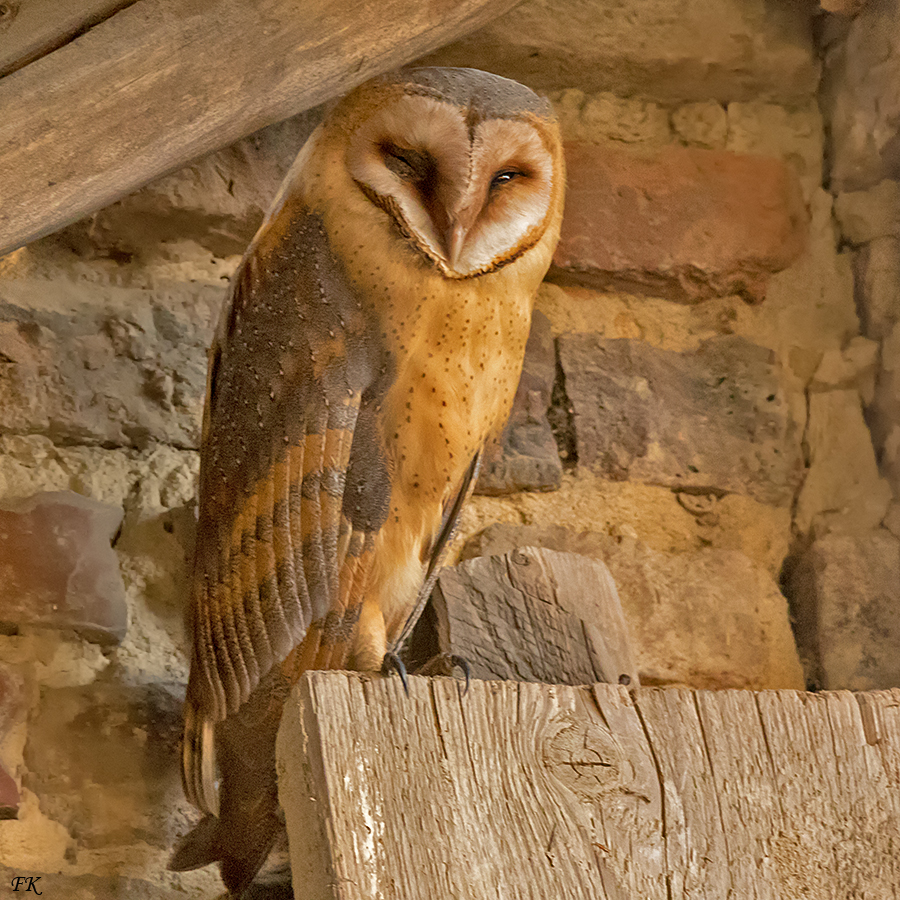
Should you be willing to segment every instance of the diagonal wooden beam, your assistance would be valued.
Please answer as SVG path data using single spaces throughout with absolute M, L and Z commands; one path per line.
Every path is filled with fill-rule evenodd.
M 402 65 L 508 12 L 517 0 L 253 0 L 138 0 L 50 52 L 25 65 L 0 80 L 0 255 L 52 232 L 200 156 L 344 92 L 377 73 Z

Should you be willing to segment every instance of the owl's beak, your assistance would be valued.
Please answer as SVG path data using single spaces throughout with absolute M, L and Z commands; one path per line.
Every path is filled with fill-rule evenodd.
M 481 208 L 480 204 L 468 203 L 470 204 L 449 214 L 449 221 L 444 233 L 444 243 L 447 253 L 447 258 L 451 268 L 455 269 L 460 257 L 467 236 L 478 217 Z
M 445 246 L 447 250 L 448 261 L 453 269 L 456 267 L 468 230 L 460 221 L 452 221 L 446 232 L 445 239 Z

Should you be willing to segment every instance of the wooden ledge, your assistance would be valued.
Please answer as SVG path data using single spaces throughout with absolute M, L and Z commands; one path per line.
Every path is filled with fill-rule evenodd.
M 300 679 L 287 704 L 277 746 L 281 799 L 286 813 L 296 893 L 305 900 L 439 897 L 639 900 L 861 897 L 886 900 L 900 895 L 900 690 L 854 694 L 847 692 L 637 690 L 604 684 L 580 687 L 509 682 L 473 682 L 465 698 L 455 680 L 412 678 L 407 698 L 397 678 L 379 679 L 341 672 L 311 672 Z

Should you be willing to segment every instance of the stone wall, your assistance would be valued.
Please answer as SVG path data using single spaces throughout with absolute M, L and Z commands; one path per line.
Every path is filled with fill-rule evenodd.
M 541 544 L 604 558 L 616 579 L 633 633 L 644 683 L 718 687 L 884 687 L 900 684 L 900 504 L 900 255 L 898 59 L 897 0 L 846 4 L 826 15 L 811 2 L 660 0 L 634 5 L 613 0 L 525 0 L 512 14 L 427 60 L 480 67 L 515 77 L 547 93 L 556 104 L 567 143 L 569 196 L 562 242 L 539 299 L 522 383 L 505 440 L 492 450 L 455 548 L 461 557 L 502 551 L 518 544 Z M 318 116 L 315 111 L 243 140 L 0 262 L 0 818 L 0 874 L 41 874 L 44 885 L 82 896 L 216 896 L 215 873 L 166 874 L 166 853 L 193 815 L 182 799 L 177 767 L 180 698 L 187 673 L 182 612 L 191 542 L 207 347 L 227 282 L 287 167 Z

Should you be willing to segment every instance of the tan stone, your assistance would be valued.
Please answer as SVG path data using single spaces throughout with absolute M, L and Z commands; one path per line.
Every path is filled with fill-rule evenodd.
M 900 686 L 900 617 L 896 614 L 900 600 L 900 540 L 886 530 L 878 529 L 854 536 L 830 535 L 813 543 L 792 573 L 790 587 L 797 611 L 801 635 L 817 655 L 819 682 L 825 689 L 878 690 Z
M 40 629 L 23 628 L 18 635 L 0 637 L 0 662 L 26 673 L 28 680 L 41 688 L 54 688 L 83 686 L 92 683 L 111 661 L 96 644 L 79 639 L 70 632 L 57 633 Z
M 681 105 L 673 112 L 671 118 L 672 128 L 681 140 L 685 143 L 709 149 L 724 149 L 728 131 L 728 124 L 726 110 L 719 102 L 707 101 Z
M 613 575 L 633 639 L 642 684 L 684 684 L 699 688 L 803 688 L 803 675 L 790 627 L 787 604 L 771 576 L 740 553 L 707 549 L 685 554 L 662 554 L 633 539 L 539 525 L 530 527 L 493 526 L 473 541 L 467 555 L 496 555 L 523 546 L 541 546 L 557 550 L 580 553 L 605 562 Z
M 466 540 L 496 522 L 518 525 L 560 525 L 576 531 L 582 530 L 638 539 L 653 549 L 666 553 L 686 553 L 708 548 L 738 551 L 776 577 L 788 552 L 791 540 L 791 513 L 789 509 L 769 506 L 737 494 L 726 495 L 715 502 L 715 519 L 695 515 L 679 503 L 677 494 L 665 488 L 629 482 L 612 482 L 585 474 L 564 473 L 560 490 L 551 494 L 523 494 L 503 498 L 473 497 L 463 512 L 454 551 L 457 555 Z
M 0 828 L 0 858 L 4 864 L 14 869 L 29 871 L 58 871 L 66 866 L 65 857 L 72 844 L 71 836 L 63 826 L 41 812 L 38 796 L 26 788 L 22 792 L 22 800 L 17 820 L 5 823 Z
M 847 241 L 854 244 L 863 244 L 878 238 L 900 234 L 900 182 L 894 180 L 886 179 L 866 190 L 839 193 L 835 199 L 834 209 L 842 234 Z
M 882 366 L 871 403 L 867 409 L 867 418 L 878 455 L 881 473 L 888 479 L 896 497 L 900 500 L 900 322 L 882 342 L 881 351 Z
M 840 15 L 850 16 L 858 14 L 866 4 L 867 0 L 820 0 L 820 5 L 822 9 L 828 12 Z
M 563 91 L 551 93 L 550 97 L 556 111 L 565 140 L 601 143 L 611 141 L 661 145 L 669 142 L 671 138 L 668 113 L 665 108 L 651 101 L 638 98 L 623 98 L 609 92 L 587 95 L 574 87 Z
M 190 239 L 217 257 L 241 255 L 254 235 L 297 153 L 321 117 L 321 108 L 315 108 L 278 124 L 266 128 L 225 148 L 203 157 L 90 216 L 66 230 L 60 238 L 86 257 L 111 257 L 119 260 L 146 254 L 157 244 Z
M 575 333 L 594 333 L 602 337 L 612 339 L 620 338 L 639 339 L 661 349 L 682 352 L 696 350 L 702 342 L 719 335 L 732 333 L 733 308 L 744 304 L 736 297 L 713 298 L 701 304 L 684 304 L 653 296 L 640 296 L 622 291 L 602 290 L 569 284 L 561 285 L 544 282 L 539 291 L 535 308 L 547 315 L 554 334 Z
M 900 238 L 892 236 L 875 238 L 866 244 L 855 254 L 854 263 L 863 330 L 867 337 L 877 340 L 885 338 L 900 318 Z
M 6 302 L 0 313 L 0 351 L 11 360 L 0 383 L 0 405 L 4 410 L 4 428 L 18 433 L 43 433 L 61 443 L 95 443 L 143 448 L 153 439 L 185 447 L 197 446 L 206 376 L 206 351 L 224 294 L 224 285 L 168 284 L 167 289 L 150 292 L 142 289 L 90 284 L 60 272 L 56 278 L 20 277 L 17 272 L 0 279 L 0 289 Z
M 196 492 L 199 454 L 161 446 L 144 452 L 81 447 L 54 447 L 45 437 L 0 437 L 0 498 L 28 495 L 39 490 L 73 489 L 91 497 L 126 506 L 126 515 L 115 551 L 124 582 L 130 627 L 113 655 L 120 673 L 131 680 L 185 681 L 187 677 L 183 609 L 186 593 L 187 556 L 193 543 L 194 518 L 193 503 Z
M 586 91 L 607 91 L 681 101 L 772 99 L 792 100 L 814 94 L 818 78 L 811 26 L 813 7 L 802 3 L 771 4 L 760 0 L 722 0 L 714 5 L 700 0 L 650 0 L 637 4 L 609 0 L 527 0 L 485 28 L 425 58 L 425 64 L 473 66 L 502 74 L 543 90 L 561 89 L 575 85 Z
M 809 200 L 814 190 L 821 187 L 823 174 L 822 166 L 824 135 L 823 120 L 816 101 L 810 98 L 806 103 L 790 108 L 757 100 L 730 103 L 727 108 L 727 125 L 728 131 L 725 148 L 731 151 L 771 156 L 781 159 L 795 171 L 804 190 L 804 196 Z
M 653 151 L 572 143 L 565 145 L 569 183 L 563 227 L 554 265 L 602 285 L 613 283 L 637 284 L 679 299 L 696 300 L 710 295 L 738 293 L 750 299 L 762 299 L 769 276 L 787 267 L 801 254 L 807 239 L 807 214 L 796 178 L 780 161 L 765 157 L 672 146 Z
M 764 303 L 757 306 L 742 305 L 734 307 L 733 330 L 758 344 L 774 349 L 782 361 L 787 362 L 794 358 L 793 351 L 800 349 L 820 352 L 828 348 L 842 349 L 860 331 L 854 300 L 854 288 L 850 253 L 837 253 L 830 195 L 820 188 L 812 198 L 809 242 L 805 251 L 795 263 L 770 279 Z
M 837 192 L 862 190 L 873 186 L 884 179 L 900 177 L 900 147 L 898 106 L 900 95 L 900 9 L 894 2 L 869 3 L 847 26 L 845 35 L 829 44 L 826 49 L 821 96 L 823 112 L 829 120 L 831 169 L 830 185 Z
M 853 390 L 836 390 L 811 394 L 809 400 L 809 421 L 805 438 L 809 457 L 809 470 L 796 504 L 795 523 L 800 532 L 822 536 L 831 532 L 860 533 L 878 526 L 885 514 L 892 497 L 890 486 L 879 474 L 870 434 L 863 417 L 859 393 Z
M 815 391 L 856 388 L 865 399 L 871 400 L 879 357 L 879 346 L 877 342 L 858 336 L 850 341 L 847 347 L 840 351 L 835 348 L 825 350 L 810 382 L 810 390 Z
M 897 538 L 900 539 L 900 501 L 895 500 L 890 505 L 883 521 L 882 526 Z

